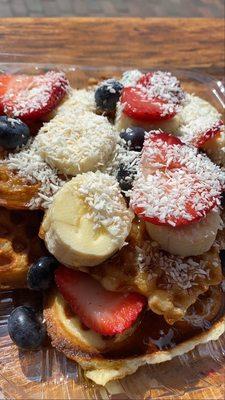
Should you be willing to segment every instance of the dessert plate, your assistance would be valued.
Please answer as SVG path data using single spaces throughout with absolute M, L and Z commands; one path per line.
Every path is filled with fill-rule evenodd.
M 30 352 L 19 350 L 11 341 L 7 332 L 7 317 L 15 306 L 33 303 L 33 307 L 40 308 L 41 299 L 26 290 L 0 291 L 0 389 L 5 399 L 109 399 L 113 400 L 138 399 L 199 399 L 203 398 L 218 399 L 223 399 L 225 391 L 224 383 L 225 341 L 225 335 L 221 336 L 219 340 L 202 345 L 190 352 L 165 363 L 140 368 L 136 373 L 121 380 L 108 384 L 104 388 L 96 385 L 84 378 L 80 367 L 66 358 L 55 350 L 46 342 L 44 347 L 36 352 Z M 39 65 L 16 63 L 12 64 L 0 64 L 0 72 L 33 74 L 54 69 L 65 71 L 72 86 L 80 88 L 95 84 L 100 80 L 120 75 L 126 68 L 107 67 L 97 68 L 68 65 Z M 172 71 L 181 80 L 185 90 L 200 96 L 209 101 L 222 113 L 225 103 L 224 89 L 222 82 L 214 80 L 210 76 L 201 75 L 193 71 L 179 70 Z

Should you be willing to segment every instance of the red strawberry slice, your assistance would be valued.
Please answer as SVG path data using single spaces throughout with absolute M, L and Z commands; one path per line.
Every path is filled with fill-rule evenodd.
M 103 335 L 114 335 L 122 332 L 130 327 L 136 320 L 146 303 L 146 298 L 138 293 L 121 293 L 109 291 L 102 287 L 100 283 L 86 273 L 70 269 L 64 266 L 60 266 L 55 273 L 55 280 L 59 290 L 63 297 L 70 305 L 75 314 L 77 314 L 84 324 L 91 329 Z
M 155 225 L 166 226 L 180 227 L 188 225 L 194 222 L 198 222 L 216 205 L 216 201 L 213 202 L 209 208 L 205 210 L 205 212 L 200 214 L 196 209 L 194 206 L 194 198 L 195 196 L 193 192 L 190 199 L 190 200 L 187 201 L 185 206 L 185 210 L 189 217 L 188 219 L 181 216 L 168 215 L 166 219 L 162 220 L 161 218 L 157 217 L 150 217 L 145 215 L 145 208 L 139 207 L 134 207 L 134 211 L 137 216 L 147 222 L 149 222 Z
M 150 131 L 147 135 L 144 144 L 143 149 L 143 153 L 141 163 L 142 170 L 144 174 L 152 173 L 157 170 L 163 170 L 176 168 L 180 168 L 182 164 L 179 159 L 169 157 L 169 149 L 173 146 L 183 146 L 184 144 L 180 139 L 172 135 L 165 132 L 159 131 Z
M 60 72 L 50 71 L 44 74 L 36 76 L 16 75 L 12 77 L 8 83 L 6 92 L 3 96 L 2 101 L 2 105 L 4 113 L 12 117 L 17 117 L 23 120 L 35 120 L 40 119 L 53 110 L 65 95 L 68 89 L 68 82 L 64 74 Z
M 183 145 L 184 143 L 177 137 L 163 131 L 150 131 L 152 132 L 151 139 L 153 142 L 162 141 L 172 146 L 173 145 Z
M 135 182 L 130 203 L 134 211 L 139 217 L 156 225 L 171 225 L 175 227 L 187 225 L 200 220 L 212 209 L 218 204 L 224 182 L 224 174 L 206 157 L 197 153 L 195 149 L 184 144 L 177 138 L 170 137 L 172 136 L 163 132 L 147 135 L 143 150 L 141 161 L 141 173 Z
M 223 127 L 223 122 L 224 121 L 220 120 L 218 122 L 214 124 L 211 128 L 207 129 L 205 132 L 196 135 L 196 141 L 195 138 L 192 142 L 193 145 L 199 148 L 203 146 L 207 141 L 213 138 L 216 134 L 220 132 L 222 125 Z
M 125 87 L 122 92 L 121 101 L 123 108 L 123 112 L 129 117 L 139 121 L 148 122 L 152 123 L 170 119 L 175 116 L 178 105 L 183 97 L 183 94 L 180 88 L 179 82 L 170 74 L 159 71 L 154 73 L 148 73 L 140 78 L 135 87 Z
M 164 120 L 171 119 L 175 115 L 174 111 L 163 116 L 163 104 L 166 104 L 166 102 L 158 98 L 148 99 L 147 95 L 139 88 L 125 87 L 122 92 L 121 101 L 123 108 L 123 113 L 129 117 L 138 121 L 149 122 L 153 122 L 151 123 L 158 122 Z
M 2 74 L 1 76 L 0 74 L 0 114 L 3 114 L 4 112 L 4 108 L 2 102 L 3 98 L 6 93 L 9 83 L 12 78 L 12 76 L 10 75 L 6 75 Z

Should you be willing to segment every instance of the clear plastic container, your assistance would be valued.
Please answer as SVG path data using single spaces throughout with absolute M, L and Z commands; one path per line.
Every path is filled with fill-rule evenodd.
M 108 384 L 105 388 L 95 385 L 90 381 L 84 378 L 80 367 L 75 363 L 69 360 L 62 354 L 47 345 L 37 352 L 22 351 L 12 344 L 7 332 L 7 317 L 15 306 L 37 301 L 35 297 L 26 290 L 0 291 L 0 387 L 5 398 L 12 399 L 110 399 L 114 400 L 131 399 L 178 399 L 186 395 L 186 399 L 210 398 L 215 399 L 223 399 L 225 349 L 225 335 L 215 342 L 210 342 L 204 345 L 200 345 L 192 351 L 171 361 L 156 365 L 142 367 L 136 373 L 121 380 Z M 98 80 L 120 75 L 125 69 L 113 67 L 96 68 L 90 67 L 81 67 L 69 65 L 33 64 L 13 63 L 9 64 L 0 64 L 0 72 L 37 74 L 50 69 L 65 70 L 72 86 L 81 88 L 97 82 Z M 217 81 L 208 76 L 202 75 L 193 71 L 181 70 L 173 72 L 181 81 L 184 88 L 190 92 L 195 93 L 208 100 L 222 113 L 225 101 L 223 85 L 221 81 Z

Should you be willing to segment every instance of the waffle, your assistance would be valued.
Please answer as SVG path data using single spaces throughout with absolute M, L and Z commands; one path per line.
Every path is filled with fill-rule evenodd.
M 0 208 L 0 290 L 26 287 L 26 277 L 28 268 L 31 264 L 33 262 L 41 256 L 45 255 L 46 253 L 45 247 L 43 243 L 38 237 L 38 231 L 42 217 L 42 213 L 37 211 L 16 211 Z
M 7 166 L 0 164 L 0 206 L 3 206 L 7 208 L 14 209 L 27 209 L 29 204 L 33 197 L 37 194 L 40 184 L 28 184 L 25 178 L 21 178 L 15 173 L 7 168 Z
M 136 221 L 133 225 L 131 233 L 128 239 L 128 245 L 123 247 L 119 253 L 99 266 L 93 268 L 88 271 L 91 274 L 105 287 L 109 290 L 118 291 L 126 291 L 131 290 L 139 292 L 148 297 L 149 308 L 154 312 L 160 315 L 163 315 L 168 324 L 172 324 L 176 321 L 183 318 L 189 306 L 194 303 L 200 294 L 206 292 L 211 285 L 218 285 L 222 279 L 221 262 L 219 256 L 219 246 L 215 243 L 209 251 L 201 256 L 190 257 L 182 259 L 176 256 L 171 255 L 161 251 L 156 242 L 150 241 L 145 232 L 145 228 L 140 222 Z
M 133 373 L 142 365 L 160 363 L 171 359 L 177 355 L 181 355 L 193 349 L 196 345 L 217 339 L 225 330 L 224 302 L 225 296 L 220 287 L 212 288 L 191 307 L 184 320 L 178 322 L 172 327 L 165 322 L 164 318 L 149 311 L 145 313 L 134 331 L 123 334 L 123 339 L 118 342 L 116 336 L 112 339 L 105 338 L 83 326 L 78 318 L 70 309 L 56 289 L 49 293 L 45 301 L 44 315 L 46 320 L 47 329 L 52 341 L 52 345 L 62 352 L 69 358 L 79 363 L 85 371 L 85 375 L 98 384 L 104 385 L 109 381 L 120 378 Z

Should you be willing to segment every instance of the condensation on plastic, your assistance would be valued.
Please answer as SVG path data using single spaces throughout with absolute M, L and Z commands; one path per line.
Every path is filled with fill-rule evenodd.
M 224 375 L 222 371 L 222 367 L 225 361 L 225 335 L 215 342 L 211 342 L 199 346 L 191 352 L 165 363 L 140 368 L 136 373 L 119 381 L 110 383 L 104 388 L 96 385 L 83 377 L 82 370 L 76 363 L 72 362 L 51 347 L 48 342 L 40 351 L 30 352 L 19 350 L 10 340 L 7 330 L 7 318 L 13 308 L 18 305 L 37 303 L 37 299 L 26 290 L 0 292 L 0 389 L 4 394 L 5 398 L 12 399 L 100 399 L 109 400 L 144 399 L 171 399 L 178 398 L 187 393 L 191 393 L 194 399 L 196 393 L 203 390 L 220 388 L 224 383 Z M 34 74 L 51 69 L 64 70 L 67 74 L 72 86 L 77 87 L 84 87 L 96 80 L 119 76 L 124 69 L 113 67 L 99 68 L 44 64 L 39 65 L 18 63 L 0 64 L 0 72 Z M 223 112 L 225 100 L 223 82 L 214 80 L 210 76 L 200 75 L 193 71 L 181 70 L 173 72 L 181 81 L 184 88 L 190 92 L 197 94 L 214 104 L 219 111 Z

